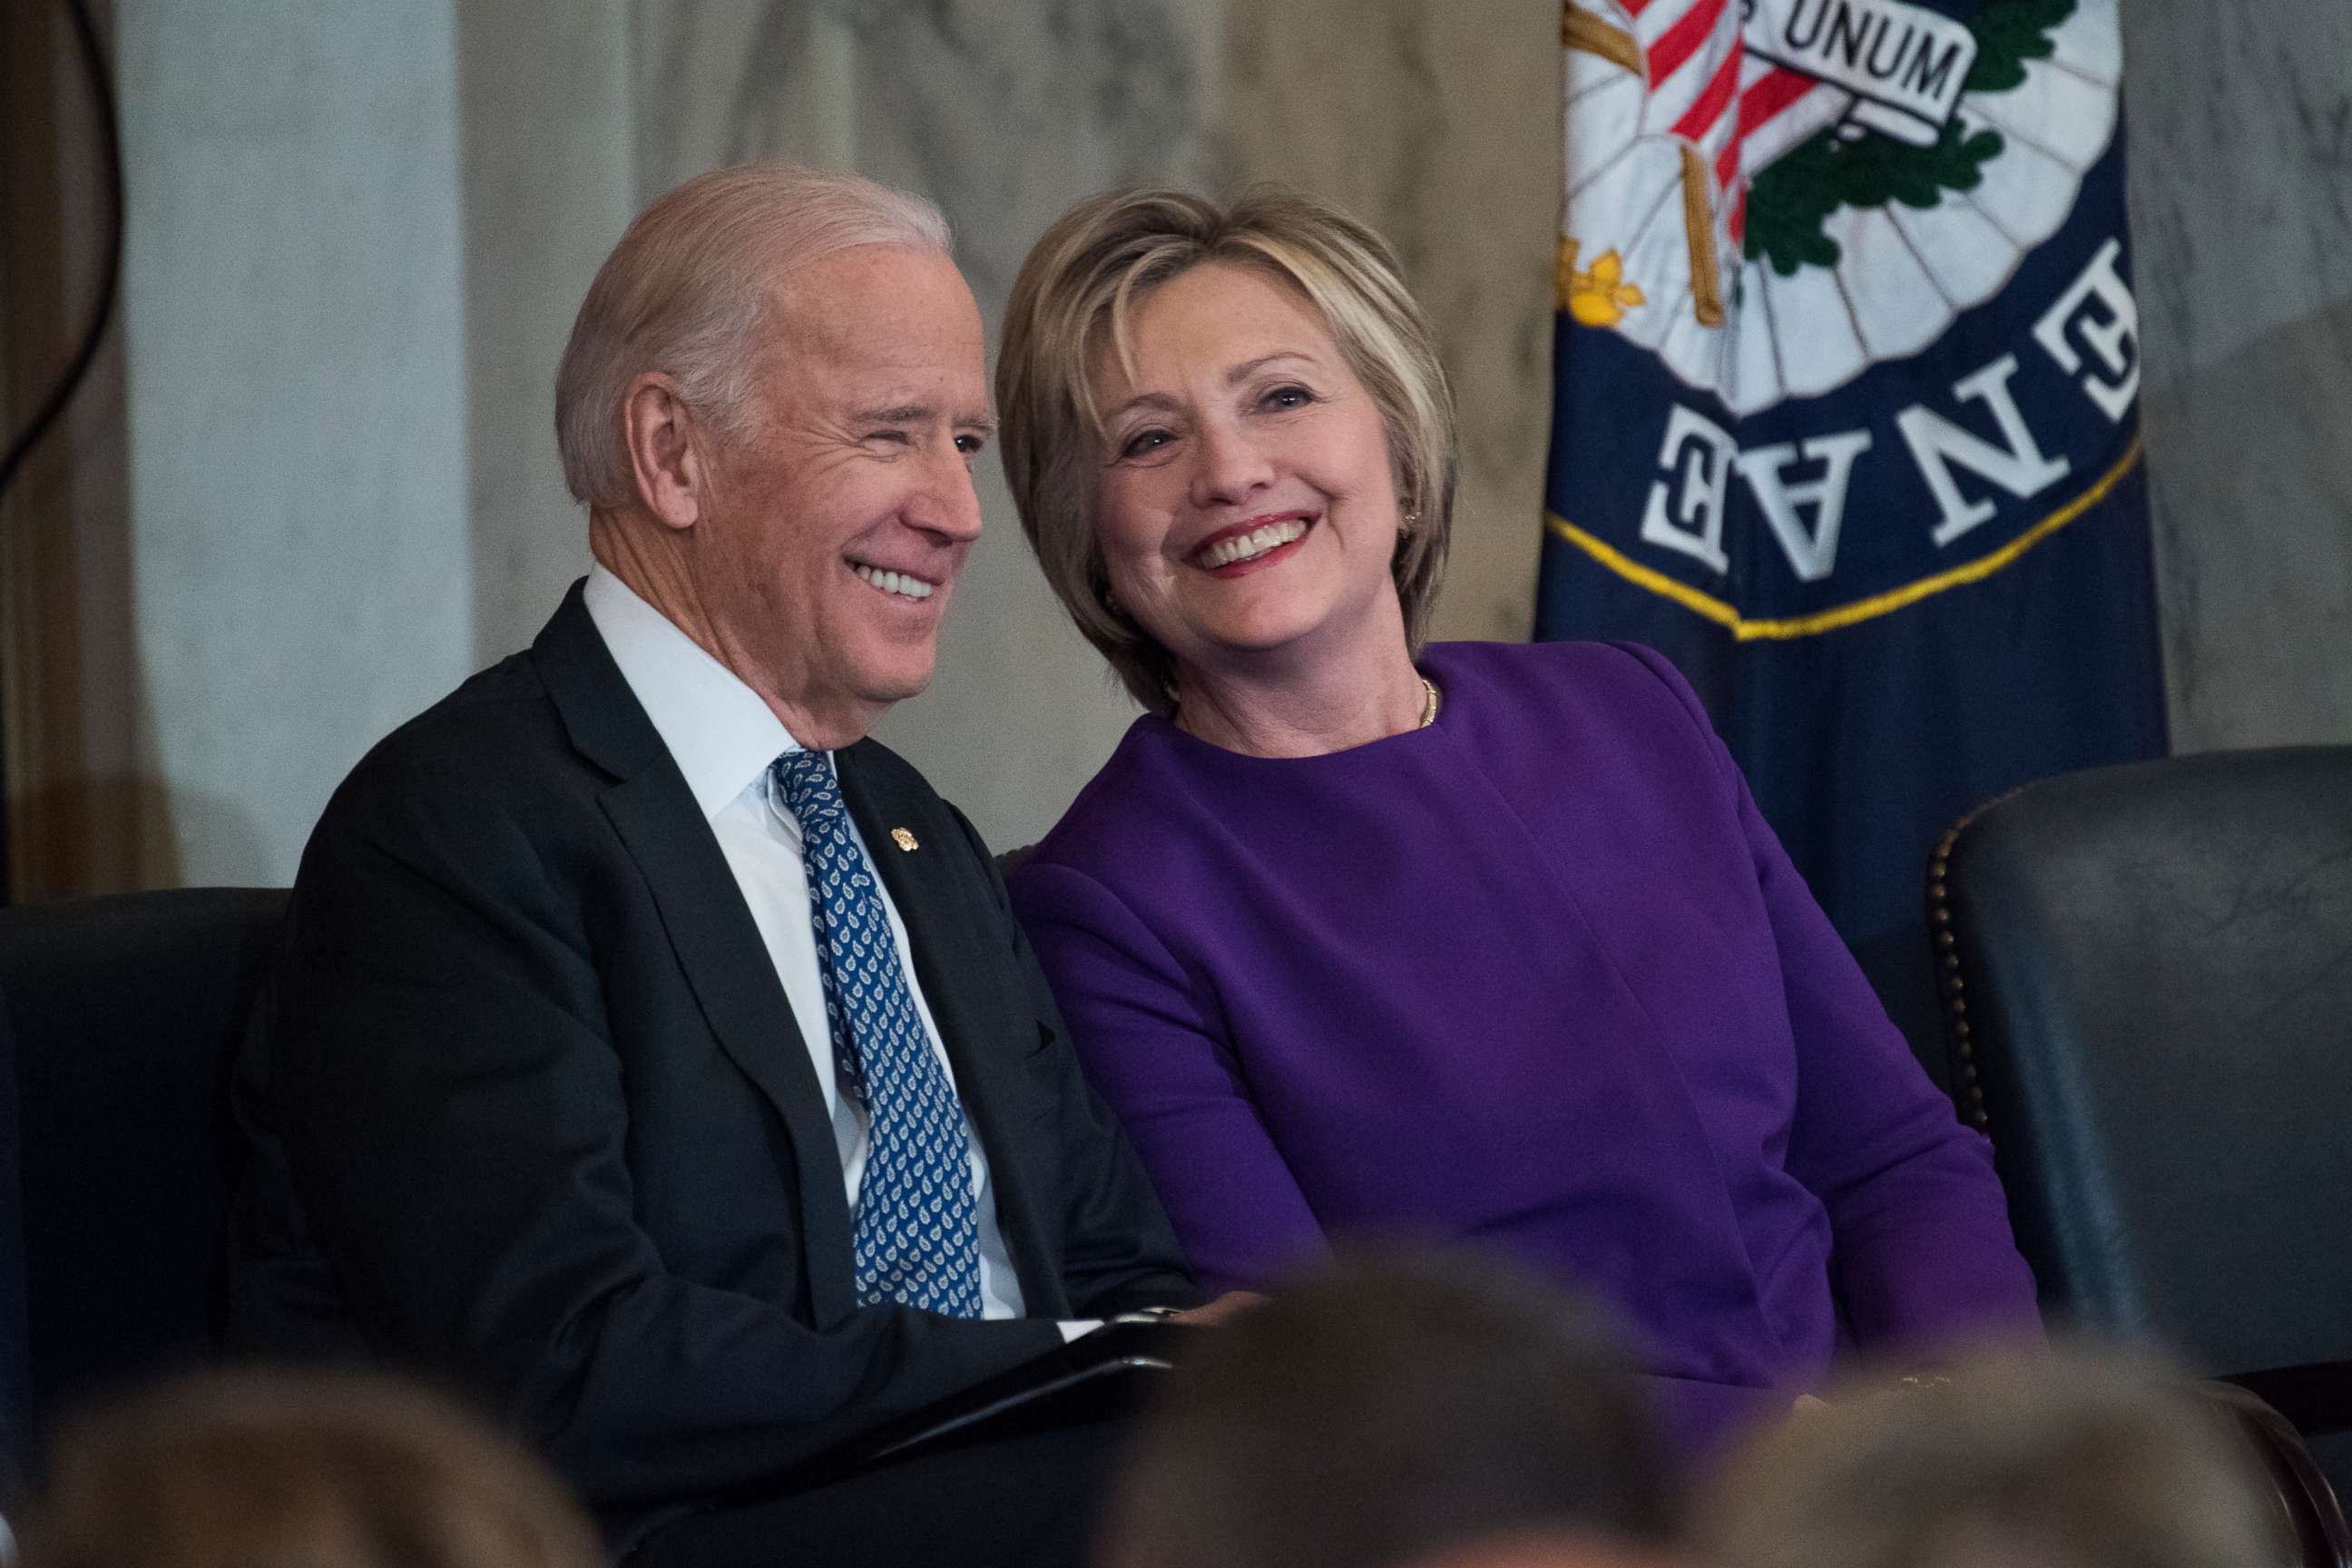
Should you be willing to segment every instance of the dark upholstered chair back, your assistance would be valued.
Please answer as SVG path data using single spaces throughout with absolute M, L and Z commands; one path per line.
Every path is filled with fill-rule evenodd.
M 1955 828 L 1930 870 L 1930 919 L 1947 1003 L 1952 1081 L 1963 1112 L 1991 1136 L 2019 1237 L 2053 1315 L 2115 1336 L 2160 1341 L 2210 1376 L 2298 1373 L 2249 1383 L 2311 1433 L 2342 1426 L 2352 1345 L 2352 746 L 2217 753 L 2082 773 L 2034 784 L 1992 804 Z M 2328 1442 L 2329 1468 L 2344 1484 L 2343 1448 Z
M 16 1353 L 29 1365 L 29 1407 L 36 1424 L 63 1399 L 199 1356 L 217 1339 L 222 1295 L 222 1224 L 237 1163 L 226 1107 L 227 1071 L 283 917 L 287 894 L 277 889 L 189 889 L 0 910 L 0 1026 L 13 1042 L 19 1133 L 9 1160 L 20 1177 L 26 1306 Z
M 0 1004 L 0 1505 L 13 1500 L 30 1467 L 28 1441 L 30 1404 L 28 1346 L 22 1330 L 26 1311 L 19 1163 L 16 1155 L 20 1146 L 15 1043 L 4 1005 Z

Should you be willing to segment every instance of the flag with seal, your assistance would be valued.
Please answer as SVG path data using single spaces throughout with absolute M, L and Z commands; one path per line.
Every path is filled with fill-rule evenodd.
M 2021 782 L 2073 768 L 2161 753 L 2165 730 L 2137 402 L 2140 361 L 2125 225 L 2118 0 L 1568 0 L 1561 16 L 1567 158 L 1557 281 L 1555 396 L 1537 636 L 1639 639 L 1667 652 L 1698 689 L 1771 823 L 1916 1046 L 1938 1037 L 1922 921 L 1921 874 L 1933 840 L 1959 812 Z

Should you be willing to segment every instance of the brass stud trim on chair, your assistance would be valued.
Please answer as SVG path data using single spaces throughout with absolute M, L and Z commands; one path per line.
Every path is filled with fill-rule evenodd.
M 1977 1130 L 1990 1137 L 1990 1125 L 1968 1018 L 1957 921 L 1948 893 L 1950 859 L 1960 836 L 1980 817 L 2021 792 L 2013 787 L 1964 816 L 1943 835 L 1931 857 L 1927 879 L 1928 917 L 1944 1000 L 1948 1046 L 1958 1063 L 1968 1118 Z

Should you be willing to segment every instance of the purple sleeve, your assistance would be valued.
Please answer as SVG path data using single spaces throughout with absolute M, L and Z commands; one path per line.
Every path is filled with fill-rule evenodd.
M 1176 959 L 1120 899 L 1090 877 L 1067 867 L 1031 862 L 1013 878 L 1013 900 L 1092 1081 L 1125 1124 L 1202 1285 L 1212 1292 L 1265 1287 L 1275 1276 L 1328 1249 L 1321 1228 L 1260 1118 L 1223 1030 L 1205 1015 Z
M 1958 1122 L 1950 1102 L 1926 1075 L 1757 806 L 1744 780 L 1688 688 L 1662 656 L 1637 649 L 1706 731 L 1737 807 L 1779 953 L 1799 1078 L 1784 1166 L 1823 1204 L 1833 1231 L 1832 1272 L 1845 1314 L 1863 1349 L 1920 1348 L 1974 1333 L 2041 1333 L 2032 1279 L 2014 1243 L 1988 1141 Z

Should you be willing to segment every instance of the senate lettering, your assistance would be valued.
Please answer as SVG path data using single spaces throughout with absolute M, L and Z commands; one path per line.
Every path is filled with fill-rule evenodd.
M 2137 307 L 2117 266 L 2121 247 L 2111 239 L 2036 320 L 2030 335 L 2049 368 L 2035 367 L 2007 351 L 1951 383 L 1947 399 L 1916 402 L 1891 413 L 1881 428 L 1860 427 L 1745 448 L 1720 424 L 1679 403 L 1668 411 L 1639 535 L 1643 545 L 1675 552 L 1720 575 L 1729 572 L 1723 537 L 1735 478 L 1744 485 L 1793 575 L 1802 584 L 1822 583 L 1835 571 L 1848 492 L 1861 464 L 1908 462 L 1934 570 L 1948 563 L 1949 552 L 2016 503 L 2036 500 L 2076 470 L 2068 453 L 2045 449 L 2016 394 L 2020 375 L 2058 375 L 2115 424 L 2129 414 L 2139 382 Z M 1907 487 L 1872 473 L 1876 496 L 1901 498 Z
M 2110 237 L 2077 280 L 2037 320 L 2032 331 L 2036 341 L 2063 371 L 2072 374 L 2083 368 L 2082 357 L 2074 347 L 2073 337 L 2079 334 L 2105 373 L 2088 372 L 2080 378 L 2083 390 L 2112 423 L 2119 423 L 2134 405 L 2140 382 L 2136 300 L 2117 270 L 2122 243 Z

